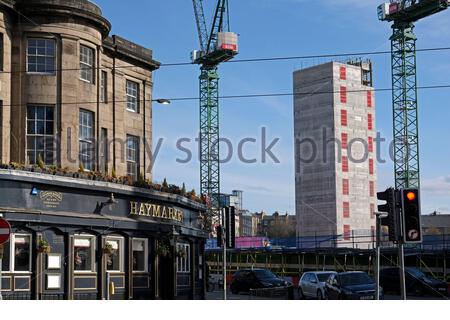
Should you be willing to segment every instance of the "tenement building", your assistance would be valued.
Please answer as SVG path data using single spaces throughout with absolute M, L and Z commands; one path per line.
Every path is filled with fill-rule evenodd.
M 357 61 L 343 64 L 332 62 L 294 72 L 294 113 L 295 141 L 297 234 L 300 242 L 307 242 L 309 237 L 320 237 L 337 242 L 342 246 L 351 245 L 353 238 L 360 241 L 365 238 L 369 241 L 375 225 L 376 184 L 375 105 L 372 83 L 372 66 L 370 62 Z
M 152 73 L 161 65 L 152 57 L 152 51 L 120 37 L 109 35 L 111 27 L 98 6 L 86 0 L 0 0 L 0 213 L 12 226 L 11 240 L 3 246 L 1 287 L 4 299 L 145 299 L 202 298 L 204 294 L 204 246 L 203 215 L 205 208 L 198 197 L 174 186 L 152 184 L 151 160 L 152 138 Z

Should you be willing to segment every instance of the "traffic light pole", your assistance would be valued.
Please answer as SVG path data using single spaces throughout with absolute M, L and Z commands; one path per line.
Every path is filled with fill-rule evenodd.
M 403 238 L 398 244 L 398 248 L 400 264 L 400 287 L 401 297 L 402 301 L 407 299 L 406 294 L 405 270 L 404 249 Z
M 389 214 L 386 212 L 377 212 L 375 213 L 376 217 L 376 262 L 375 269 L 376 275 L 375 273 L 376 287 L 376 300 L 380 300 L 380 281 L 381 249 L 381 219 L 387 218 Z
M 227 281 L 226 277 L 227 271 L 227 264 L 226 260 L 227 254 L 227 242 L 226 225 L 225 220 L 226 222 L 225 215 L 225 209 L 222 209 L 222 219 L 223 233 L 222 237 L 223 255 L 223 300 L 227 300 Z

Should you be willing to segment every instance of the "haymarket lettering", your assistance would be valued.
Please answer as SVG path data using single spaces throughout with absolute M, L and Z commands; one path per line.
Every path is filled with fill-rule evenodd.
M 159 218 L 161 219 L 177 221 L 178 222 L 183 222 L 184 216 L 183 211 L 175 208 L 162 205 L 158 205 L 149 203 L 142 203 L 134 201 L 130 201 L 130 215 Z

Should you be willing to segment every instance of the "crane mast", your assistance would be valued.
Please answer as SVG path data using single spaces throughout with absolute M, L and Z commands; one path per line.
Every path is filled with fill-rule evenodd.
M 193 4 L 201 50 L 196 50 L 191 53 L 192 62 L 200 65 L 201 74 L 199 78 L 200 116 L 199 146 L 200 160 L 200 189 L 201 195 L 209 199 L 209 223 L 220 222 L 221 211 L 220 204 L 220 154 L 219 150 L 220 134 L 219 93 L 219 81 L 218 66 L 223 62 L 230 60 L 238 53 L 237 40 L 237 35 L 229 31 L 228 0 L 218 0 L 209 32 L 205 18 L 203 0 L 193 0 Z
M 407 0 L 397 1 L 393 0 L 378 7 L 378 18 L 382 21 L 392 22 L 393 33 L 391 37 L 392 89 L 394 133 L 394 154 L 395 182 L 396 188 L 420 188 L 419 138 L 418 121 L 418 112 L 416 42 L 417 38 L 414 32 L 414 23 L 422 19 L 447 9 L 450 5 L 450 0 Z

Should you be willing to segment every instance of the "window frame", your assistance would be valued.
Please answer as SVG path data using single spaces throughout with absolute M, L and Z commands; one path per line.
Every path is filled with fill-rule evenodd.
M 32 104 L 28 104 L 26 108 L 26 126 L 25 130 L 26 134 L 26 144 L 25 148 L 27 160 L 27 164 L 37 164 L 38 160 L 36 139 L 34 145 L 35 143 L 34 149 L 29 148 L 28 138 L 36 138 L 40 137 L 44 139 L 44 147 L 43 152 L 42 159 L 46 165 L 51 165 L 55 163 L 56 159 L 56 155 L 55 136 L 56 128 L 55 113 L 56 109 L 54 105 L 46 105 Z M 29 121 L 33 121 L 33 125 L 36 126 L 38 121 L 44 121 L 44 133 L 42 134 L 37 133 L 37 129 L 33 134 L 28 133 L 29 125 Z M 52 138 L 52 142 L 53 150 L 52 149 L 53 156 L 53 160 L 51 163 L 47 163 L 45 153 L 47 152 L 46 145 L 46 139 Z M 28 117 L 28 113 L 30 108 L 38 109 L 36 108 L 44 108 L 44 119 L 37 119 L 35 110 L 34 114 L 33 120 Z M 51 135 L 46 133 L 47 126 L 45 125 L 49 122 L 53 123 L 52 131 L 54 132 Z M 35 153 L 36 161 L 32 163 L 29 159 L 28 154 L 29 150 Z M 47 109 L 52 109 L 53 115 L 53 120 L 47 120 Z
M 79 111 L 79 122 L 78 126 L 79 130 L 78 138 L 79 144 L 78 159 L 80 164 L 83 164 L 85 171 L 89 172 L 95 170 L 95 117 L 95 113 L 89 110 L 80 108 Z M 86 164 L 82 159 L 85 154 L 82 154 L 82 150 L 81 145 L 84 144 L 88 144 L 90 145 L 89 149 L 92 154 L 89 155 L 91 156 L 90 163 L 90 169 Z M 82 124 L 82 114 L 86 114 L 92 117 L 91 120 L 91 126 L 86 125 Z M 86 137 L 82 136 L 82 127 L 90 128 L 91 132 L 90 140 Z
M 13 233 L 12 235 L 11 233 L 10 248 L 10 273 L 19 274 L 31 274 L 32 272 L 32 265 L 33 245 L 32 247 L 33 235 L 30 233 Z M 17 236 L 22 237 L 29 237 L 29 270 L 27 271 L 16 271 L 15 258 L 15 241 Z
M 343 109 L 341 109 L 341 126 L 343 127 L 347 127 L 348 125 L 348 114 L 347 110 Z
M 140 137 L 132 135 L 127 134 L 126 137 L 126 156 L 127 172 L 127 176 L 131 176 L 136 180 L 140 173 Z M 136 143 L 136 147 L 134 150 L 136 156 L 136 160 L 130 160 L 128 156 L 129 152 L 129 139 L 133 139 Z M 135 164 L 136 174 L 134 177 L 129 171 L 128 166 L 130 164 Z
M 181 246 L 186 253 L 186 257 L 180 257 L 177 255 L 176 259 L 176 263 L 177 273 L 182 273 L 187 274 L 191 272 L 191 265 L 190 267 L 191 261 L 191 246 L 189 243 L 177 242 L 176 245 L 177 253 Z
M 105 244 L 109 241 L 117 241 L 119 242 L 118 247 L 119 245 L 119 270 L 108 270 L 108 266 L 106 265 L 105 265 L 107 274 L 108 273 L 123 273 L 124 271 L 124 259 L 125 261 L 124 252 L 124 238 L 119 236 L 108 236 L 104 239 Z
M 4 34 L 2 33 L 0 33 L 0 71 L 4 71 Z
M 95 84 L 95 49 L 86 45 L 82 44 L 80 44 L 79 49 L 79 66 L 80 68 L 79 79 L 84 82 L 92 84 Z M 90 64 L 82 59 L 85 54 L 83 53 L 83 49 L 87 49 L 88 51 L 92 53 L 92 63 Z M 87 79 L 83 78 L 83 72 L 87 70 L 90 70 L 91 74 L 91 79 Z
M 44 75 L 55 76 L 56 74 L 56 70 L 57 48 L 57 44 L 56 39 L 52 38 L 38 37 L 27 37 L 26 40 L 26 73 L 32 75 Z M 54 49 L 53 56 L 47 56 L 47 54 L 41 55 L 36 54 L 34 55 L 30 55 L 29 52 L 29 41 L 32 40 L 42 40 L 46 42 L 51 40 L 54 44 Z M 53 58 L 53 69 L 50 71 L 45 71 L 43 72 L 39 71 L 30 71 L 29 64 L 29 58 L 32 57 L 36 57 Z M 47 45 L 45 45 L 45 49 L 47 49 Z M 37 66 L 37 62 L 36 65 Z
M 75 270 L 75 260 L 74 263 L 74 269 L 73 267 L 74 273 L 80 274 L 93 273 L 97 272 L 96 271 L 95 263 L 96 242 L 96 237 L 95 235 L 83 234 L 75 234 L 73 238 L 73 244 L 72 248 L 73 254 L 73 258 L 74 260 L 75 248 L 75 240 L 78 239 L 90 239 L 91 241 L 91 270 Z
M 100 76 L 100 102 L 106 104 L 108 103 L 107 85 L 108 83 L 108 75 L 107 71 L 102 70 Z
M 140 104 L 140 86 L 138 82 L 128 79 L 126 79 L 125 87 L 126 99 L 126 110 L 130 112 L 136 113 L 140 112 L 139 108 Z M 135 92 L 136 90 L 136 96 L 129 94 L 129 88 L 128 84 L 131 84 L 136 85 Z M 130 103 L 129 99 L 136 99 L 135 104 L 135 109 L 129 107 Z
M 133 267 L 132 273 L 148 273 L 149 271 L 148 264 L 149 266 L 148 259 L 148 251 L 149 253 L 148 239 L 146 238 L 132 238 L 132 259 L 134 259 L 134 252 L 133 245 L 135 241 L 143 241 L 144 243 L 144 258 L 145 256 L 144 265 L 144 270 L 134 270 L 134 268 Z

